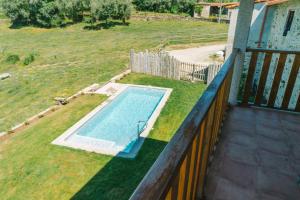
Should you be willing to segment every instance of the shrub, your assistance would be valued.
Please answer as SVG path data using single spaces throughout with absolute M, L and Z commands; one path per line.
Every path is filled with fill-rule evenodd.
M 195 11 L 197 14 L 201 14 L 203 9 L 203 6 L 199 5 L 195 6 Z
M 25 58 L 23 63 L 24 65 L 28 65 L 32 63 L 32 61 L 33 63 L 35 59 L 35 55 L 36 54 L 32 53 L 30 54 L 26 57 Z
M 19 55 L 13 54 L 11 54 L 7 56 L 6 61 L 7 63 L 12 64 L 16 64 L 19 60 L 20 62 L 20 58 Z
M 178 13 L 186 13 L 192 16 L 193 16 L 194 12 L 195 4 L 196 6 L 196 1 L 194 0 L 178 0 L 176 4 L 174 5 L 178 5 Z
M 172 6 L 172 0 L 134 0 L 133 2 L 136 6 L 137 10 L 145 11 L 162 12 L 169 12 L 171 10 Z

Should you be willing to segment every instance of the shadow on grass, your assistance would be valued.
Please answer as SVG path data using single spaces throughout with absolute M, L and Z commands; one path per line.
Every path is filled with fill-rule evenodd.
M 96 24 L 92 25 L 88 25 L 83 28 L 86 30 L 98 30 L 107 29 L 117 26 L 128 26 L 129 24 L 129 22 L 124 23 L 122 22 L 112 21 L 110 22 L 103 22 Z
M 28 24 L 18 23 L 13 23 L 8 27 L 11 29 L 19 29 L 30 26 Z
M 62 24 L 55 26 L 50 27 L 52 26 L 47 27 L 49 26 L 39 26 L 34 24 L 18 23 L 13 23 L 8 27 L 11 29 L 19 29 L 27 27 L 31 27 L 40 28 L 46 29 L 57 28 L 64 28 L 68 27 L 77 23 L 78 23 L 80 22 L 66 21 L 68 22 L 63 22 Z
M 147 138 L 135 159 L 130 159 L 115 157 L 108 163 L 77 192 L 71 199 L 74 200 L 94 200 L 98 199 L 105 200 L 112 200 L 116 199 L 121 200 L 125 200 L 129 198 L 135 189 L 163 149 L 166 146 L 167 142 L 161 141 L 156 140 Z

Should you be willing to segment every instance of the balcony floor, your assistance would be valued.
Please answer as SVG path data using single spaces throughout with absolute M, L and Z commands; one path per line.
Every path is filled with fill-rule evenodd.
M 253 199 L 274 200 L 285 199 L 289 200 L 296 199 L 300 199 L 300 115 L 292 114 L 284 112 L 254 108 L 233 107 L 230 110 L 222 131 L 220 140 L 212 163 L 209 170 L 205 192 L 207 200 L 244 200 Z

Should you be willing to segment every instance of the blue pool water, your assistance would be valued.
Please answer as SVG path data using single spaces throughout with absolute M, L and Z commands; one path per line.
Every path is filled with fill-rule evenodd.
M 142 87 L 138 87 L 130 86 L 120 94 L 110 103 L 98 112 L 92 117 L 76 131 L 77 135 L 89 137 L 113 142 L 120 147 L 124 147 L 124 152 L 129 152 L 134 143 L 138 138 L 138 134 L 143 131 L 147 123 L 147 122 L 165 94 L 166 90 Z

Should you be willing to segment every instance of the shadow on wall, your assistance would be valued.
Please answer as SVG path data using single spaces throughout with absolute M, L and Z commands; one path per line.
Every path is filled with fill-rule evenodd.
M 93 177 L 70 199 L 74 200 L 116 200 L 127 200 L 131 195 L 147 172 L 159 155 L 165 146 L 166 146 L 167 142 L 146 138 L 143 145 L 135 159 L 128 159 L 117 157 L 115 157 L 105 166 Z

